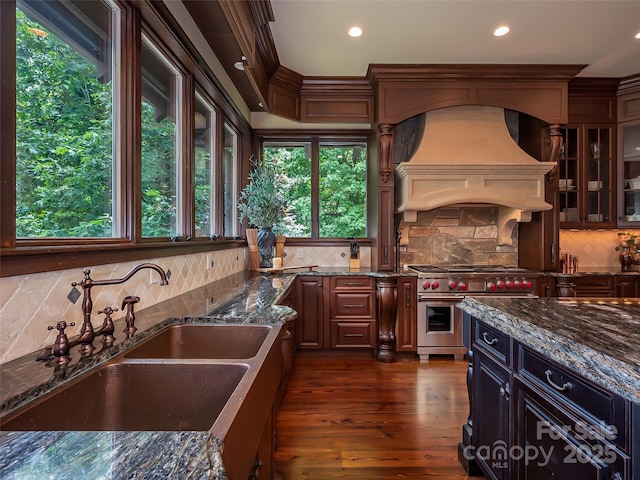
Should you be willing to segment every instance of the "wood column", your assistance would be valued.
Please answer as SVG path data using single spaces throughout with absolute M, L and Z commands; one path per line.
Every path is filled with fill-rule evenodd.
M 394 276 L 387 278 L 380 278 L 377 282 L 378 310 L 378 332 L 377 361 L 390 363 L 395 361 L 395 324 L 397 305 L 397 280 Z

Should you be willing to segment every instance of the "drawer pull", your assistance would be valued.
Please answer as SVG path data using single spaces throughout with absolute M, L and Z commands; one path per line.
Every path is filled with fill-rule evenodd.
M 365 335 L 362 333 L 346 333 L 342 336 L 347 337 L 362 337 Z
M 482 335 L 484 341 L 489 345 L 494 345 L 496 342 L 497 344 L 498 339 L 497 337 L 491 338 L 493 339 L 488 339 L 488 332 L 484 331 Z
M 362 308 L 365 306 L 362 304 L 343 304 L 344 308 Z
M 346 286 L 365 286 L 365 284 L 361 282 L 344 282 L 343 285 Z
M 552 371 L 550 370 L 546 370 L 545 372 L 546 378 L 548 383 L 557 390 L 561 392 L 570 391 L 573 387 L 573 386 L 571 382 L 567 382 L 565 383 L 561 386 L 555 383 L 552 379 Z

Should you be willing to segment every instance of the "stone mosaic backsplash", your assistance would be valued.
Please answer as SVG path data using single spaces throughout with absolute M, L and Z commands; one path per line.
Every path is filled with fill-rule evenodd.
M 498 206 L 462 206 L 460 207 L 445 207 L 418 213 L 417 222 L 409 224 L 400 223 L 402 234 L 400 242 L 400 265 L 417 264 L 447 265 L 456 264 L 487 264 L 513 266 L 517 265 L 518 239 L 513 237 L 513 246 L 498 245 Z M 517 237 L 517 228 L 513 235 Z

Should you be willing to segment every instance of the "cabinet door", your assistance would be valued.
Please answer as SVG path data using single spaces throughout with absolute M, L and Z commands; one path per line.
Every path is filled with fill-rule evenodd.
M 616 195 L 614 128 L 610 125 L 599 125 L 581 124 L 566 127 L 563 131 L 564 144 L 559 159 L 559 213 L 560 223 L 565 227 L 598 227 L 615 225 L 614 202 Z
M 476 456 L 476 461 L 486 474 L 489 479 L 511 480 L 511 460 L 508 455 L 508 451 L 511 445 L 511 410 L 510 406 L 511 386 L 511 373 L 507 368 L 497 363 L 479 349 L 475 349 L 473 358 L 474 364 L 473 370 L 474 380 L 474 431 L 473 440 Z
M 628 468 L 628 457 L 617 450 L 613 445 L 588 438 L 584 431 L 575 427 L 581 423 L 564 415 L 561 408 L 553 402 L 517 380 L 513 381 L 515 388 L 514 395 L 517 411 L 516 444 L 528 452 L 527 457 L 518 459 L 514 463 L 514 468 L 517 472 L 516 478 L 524 480 L 547 480 L 551 478 L 566 479 L 598 479 L 625 478 L 624 473 Z
M 296 291 L 297 299 L 296 303 L 298 315 L 297 332 L 297 339 L 298 347 L 302 349 L 318 349 L 323 348 L 324 342 L 324 326 L 325 308 L 323 294 L 323 284 L 326 278 L 319 276 L 303 276 L 298 278 Z
M 619 147 L 621 151 L 620 162 L 618 169 L 618 182 L 620 186 L 620 192 L 618 198 L 618 224 L 622 226 L 629 226 L 633 228 L 640 228 L 640 121 L 628 124 L 619 126 Z
M 397 307 L 395 332 L 396 338 L 396 350 L 400 351 L 417 352 L 417 312 L 416 308 L 417 298 L 417 279 L 414 277 L 398 278 L 398 284 Z
M 633 276 L 621 276 L 616 279 L 616 296 L 623 298 L 635 298 L 640 296 L 640 278 Z

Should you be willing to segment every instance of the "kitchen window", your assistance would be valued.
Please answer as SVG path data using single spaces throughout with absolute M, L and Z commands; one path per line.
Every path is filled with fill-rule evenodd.
M 326 140 L 319 138 L 303 142 L 265 140 L 262 145 L 262 157 L 264 161 L 271 163 L 286 181 L 287 187 L 283 193 L 288 200 L 290 211 L 284 225 L 278 226 L 278 230 L 289 237 L 318 239 L 341 238 L 363 238 L 367 236 L 366 224 L 367 212 L 367 145 L 365 141 L 337 140 Z
M 215 225 L 216 200 L 215 193 L 215 163 L 216 129 L 217 111 L 196 91 L 195 102 L 194 125 L 195 159 L 194 172 L 194 183 L 195 233 L 196 237 L 209 237 L 214 234 L 213 225 Z
M 75 2 L 23 0 L 16 3 L 16 236 L 20 238 L 64 238 L 117 237 L 121 235 L 119 223 L 114 221 L 114 209 L 118 208 L 118 182 L 114 182 L 113 172 L 118 170 L 115 138 L 112 127 L 118 123 L 117 97 L 119 73 L 116 68 L 119 48 L 113 27 L 119 23 L 119 10 L 112 4 L 97 0 Z
M 182 106 L 181 95 L 182 79 L 176 68 L 169 61 L 149 40 L 144 38 L 142 52 L 142 179 L 142 237 L 168 237 L 183 233 L 176 230 L 181 223 L 178 217 L 181 179 L 181 159 L 179 148 L 182 133 L 177 118 Z
M 241 233 L 235 206 L 241 180 L 241 162 L 247 162 L 250 144 L 249 129 L 240 112 L 228 99 L 197 50 L 183 42 L 179 32 L 172 31 L 161 2 L 137 3 L 115 0 L 1 0 L 0 5 L 0 41 L 5 48 L 0 49 L 0 83 L 3 87 L 0 107 L 1 243 L 1 276 L 18 275 L 153 257 L 171 241 L 175 255 L 236 247 Z M 233 241 L 210 242 L 220 234 Z M 204 115 L 204 129 L 199 115 Z

